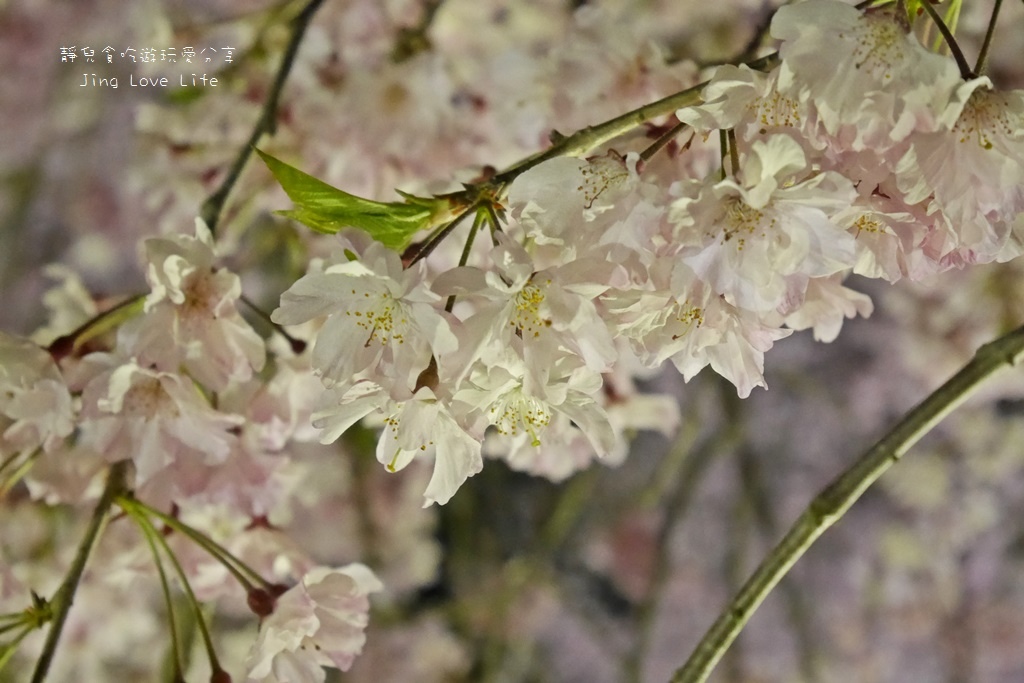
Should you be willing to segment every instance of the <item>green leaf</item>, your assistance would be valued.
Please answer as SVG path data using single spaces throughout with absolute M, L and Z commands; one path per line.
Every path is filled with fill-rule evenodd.
M 442 197 L 424 198 L 400 193 L 407 201 L 387 203 L 365 199 L 340 190 L 257 149 L 258 153 L 295 205 L 294 209 L 275 212 L 281 215 L 290 217 L 319 232 L 333 234 L 345 227 L 354 227 L 362 229 L 386 246 L 397 251 L 404 250 L 410 243 L 414 234 L 452 219 L 451 201 Z

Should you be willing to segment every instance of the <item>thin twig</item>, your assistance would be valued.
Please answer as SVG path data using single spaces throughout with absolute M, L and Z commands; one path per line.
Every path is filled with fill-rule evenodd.
M 815 681 L 820 679 L 817 658 L 814 651 L 812 626 L 805 597 L 800 591 L 796 582 L 787 577 L 779 586 L 793 630 L 802 680 Z M 744 447 L 738 453 L 738 461 L 744 498 L 750 502 L 754 512 L 754 518 L 763 536 L 774 539 L 778 534 L 778 527 L 776 515 L 770 504 L 763 485 L 762 471 L 756 455 L 750 448 Z
M 490 219 L 486 211 L 478 209 L 472 226 L 467 237 L 458 265 L 460 267 L 466 266 L 470 255 L 476 234 L 485 221 Z M 456 300 L 456 295 L 452 294 L 447 299 L 444 309 L 446 312 L 451 313 L 454 307 Z
M 645 105 L 602 123 L 582 129 L 571 135 L 562 138 L 549 149 L 523 160 L 495 176 L 492 180 L 495 184 L 508 183 L 526 171 L 545 161 L 562 156 L 579 156 L 636 128 L 655 118 L 669 114 L 683 107 L 694 106 L 701 103 L 700 93 L 709 83 L 703 82 L 682 91 Z M 771 70 L 780 64 L 779 54 L 775 52 L 747 64 L 750 68 L 758 70 Z
M 428 256 L 470 213 L 474 211 L 477 207 L 471 207 L 460 214 L 447 224 L 425 244 L 416 252 L 406 267 L 411 267 Z
M 842 516 L 877 479 L 903 456 L 915 443 L 962 403 L 988 378 L 1005 366 L 1016 366 L 1024 357 L 1024 325 L 1010 333 L 980 348 L 971 362 L 905 416 L 903 420 L 820 493 L 814 499 L 775 548 L 769 554 L 707 632 L 684 665 L 673 674 L 672 683 L 696 683 L 705 681 L 719 660 L 765 598 L 780 580 L 819 537 Z
M 89 557 L 105 521 L 113 500 L 126 489 L 126 477 L 128 461 L 120 461 L 112 465 L 109 471 L 105 487 L 96 505 L 85 533 L 66 576 L 51 600 L 51 605 L 54 609 L 53 620 L 31 679 L 31 683 L 42 683 L 45 679 L 56 651 L 60 636 L 74 600 L 75 595 Z
M 932 6 L 928 0 L 920 3 L 928 14 L 942 35 L 948 46 L 952 55 L 956 61 L 963 79 L 968 80 L 974 78 L 974 74 L 971 69 L 960 47 L 952 33 L 943 20 Z
M 725 426 L 717 431 L 709 443 L 694 446 L 692 435 L 688 430 L 682 431 L 664 461 L 670 464 L 666 472 L 660 468 L 655 479 L 660 488 L 667 479 L 673 483 L 672 489 L 664 489 L 665 502 L 661 522 L 657 530 L 655 544 L 657 551 L 650 573 L 647 588 L 635 611 L 636 640 L 622 663 L 623 680 L 638 683 L 642 680 L 643 663 L 649 651 L 660 600 L 671 576 L 671 539 L 688 512 L 699 487 L 714 461 L 738 443 L 742 435 L 742 421 L 736 418 L 737 398 L 723 382 L 719 382 L 726 415 Z
M 413 27 L 404 27 L 400 29 L 391 56 L 392 62 L 397 64 L 406 61 L 417 54 L 431 48 L 431 43 L 427 34 L 441 5 L 444 0 L 426 0 L 423 7 L 421 20 Z
M 984 74 L 987 66 L 987 61 L 997 22 L 1002 3 L 1002 0 L 995 0 L 993 9 L 983 42 L 982 46 L 980 50 L 974 70 L 975 74 L 980 75 Z
M 682 122 L 678 122 L 666 132 L 660 136 L 649 146 L 640 153 L 640 159 L 646 163 L 656 154 L 677 136 L 688 124 Z
M 305 32 L 313 16 L 322 4 L 324 0 L 311 0 L 292 21 L 292 34 L 283 56 L 282 61 L 256 124 L 247 142 L 241 149 L 223 182 L 202 204 L 200 216 L 215 235 L 226 200 L 239 179 L 255 147 L 265 133 L 272 135 L 276 132 L 276 121 L 279 99 L 285 83 L 290 72 Z

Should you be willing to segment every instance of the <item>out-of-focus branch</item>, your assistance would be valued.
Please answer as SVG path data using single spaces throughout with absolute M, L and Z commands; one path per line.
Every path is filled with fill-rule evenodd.
M 324 0 L 311 0 L 292 21 L 292 34 L 260 115 L 249 138 L 240 151 L 220 186 L 205 200 L 200 210 L 200 216 L 210 229 L 211 233 L 215 233 L 225 204 L 232 189 L 239 179 L 244 168 L 255 147 L 265 133 L 273 135 L 276 131 L 276 117 L 281 92 L 293 65 L 299 47 L 312 18 Z
M 794 635 L 801 675 L 803 680 L 811 682 L 820 680 L 819 667 L 812 636 L 813 630 L 805 596 L 799 591 L 799 584 L 790 577 L 781 582 L 780 588 Z M 750 505 L 754 513 L 753 517 L 763 536 L 770 539 L 778 536 L 778 526 L 775 513 L 770 504 L 765 490 L 761 467 L 755 453 L 748 448 L 741 448 L 738 454 L 738 462 L 744 498 Z
M 60 636 L 74 600 L 75 595 L 88 559 L 106 519 L 109 510 L 115 498 L 126 490 L 126 477 L 128 461 L 121 461 L 112 465 L 109 471 L 105 487 L 95 507 L 88 526 L 65 578 L 51 600 L 51 605 L 54 611 L 51 625 L 31 679 L 32 683 L 42 683 L 45 679 L 56 651 Z
M 637 639 L 622 664 L 623 680 L 638 683 L 643 680 L 643 662 L 649 650 L 659 603 L 671 575 L 671 539 L 689 510 L 699 486 L 711 465 L 720 455 L 736 447 L 742 436 L 742 420 L 738 417 L 739 400 L 724 380 L 719 383 L 725 415 L 725 427 L 717 431 L 709 443 L 693 446 L 693 434 L 687 429 L 683 429 L 654 479 L 659 487 L 667 480 L 675 485 L 670 489 L 664 489 L 661 494 L 665 501 L 662 519 L 657 532 L 655 544 L 657 549 L 646 592 L 636 609 Z
M 905 416 L 903 420 L 820 493 L 814 499 L 775 548 L 769 554 L 708 631 L 683 666 L 675 672 L 671 683 L 695 683 L 705 681 L 720 659 L 764 599 L 813 543 L 831 526 L 839 520 L 868 487 L 903 456 L 915 443 L 968 398 L 987 379 L 1005 366 L 1016 366 L 1024 357 L 1024 325 L 1002 337 L 980 348 L 971 362 Z
M 427 34 L 432 24 L 437 12 L 444 0 L 425 0 L 420 21 L 414 26 L 400 28 L 391 56 L 393 63 L 400 63 L 409 59 L 419 53 L 431 49 L 431 43 Z

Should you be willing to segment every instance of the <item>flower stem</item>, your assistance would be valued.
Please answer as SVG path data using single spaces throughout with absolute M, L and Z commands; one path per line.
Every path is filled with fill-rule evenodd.
M 666 132 L 660 136 L 650 145 L 640 153 L 640 159 L 645 163 L 649 162 L 651 158 L 677 136 L 687 125 L 685 122 L 678 122 Z
M 994 33 L 1002 3 L 1002 0 L 995 0 L 994 6 L 992 12 L 983 42 L 974 70 L 976 74 L 981 75 L 985 72 L 987 65 L 987 61 Z
M 150 549 L 159 577 L 166 608 L 171 640 L 171 652 L 170 659 L 172 668 L 171 675 L 173 680 L 183 680 L 183 673 L 181 663 L 181 646 L 178 635 L 169 583 L 155 540 L 153 535 L 159 535 L 148 521 L 140 519 L 141 514 L 136 510 L 132 509 L 131 515 L 141 531 Z
M 120 496 L 116 502 L 129 514 L 136 511 L 146 515 L 152 515 L 171 528 L 187 537 L 201 547 L 226 568 L 246 591 L 251 591 L 254 587 L 253 583 L 258 583 L 264 588 L 268 588 L 272 585 L 258 573 L 236 557 L 225 548 L 204 534 L 196 530 L 172 516 L 153 508 L 134 497 Z
M 489 220 L 486 210 L 482 208 L 478 208 L 474 221 L 466 240 L 458 265 L 461 267 L 466 265 L 473 245 L 476 234 L 486 220 Z M 448 297 L 444 310 L 449 313 L 453 310 L 456 299 L 456 295 L 453 294 Z
M 181 583 L 189 603 L 193 609 L 198 628 L 203 639 L 212 672 L 215 674 L 224 671 L 219 663 L 209 630 L 205 621 L 201 606 L 192 589 L 184 569 L 162 535 L 155 527 L 143 508 L 135 507 L 129 512 L 143 528 L 144 532 L 148 538 L 156 541 L 169 559 Z
M 242 293 L 240 300 L 244 304 L 265 323 L 284 338 L 288 343 L 293 353 L 299 355 L 304 352 L 307 346 L 307 342 L 293 337 L 286 332 L 282 326 L 274 322 L 269 315 L 260 307 Z
M 430 49 L 431 43 L 427 34 L 439 8 L 444 0 L 425 0 L 420 21 L 414 26 L 400 28 L 395 45 L 391 53 L 391 61 L 397 64 L 408 60 L 419 53 Z
M 58 359 L 76 352 L 88 342 L 142 312 L 146 294 L 137 294 L 107 310 L 103 311 L 81 325 L 70 333 L 60 337 L 51 342 L 47 349 L 51 355 Z
M 964 55 L 951 31 L 928 0 L 926 0 L 920 4 L 929 15 L 943 37 L 950 49 L 952 55 L 956 61 L 963 79 L 969 80 L 975 77 L 974 73 L 971 69 Z
M 734 129 L 729 129 L 727 132 L 727 137 L 729 144 L 730 163 L 733 177 L 738 177 L 740 168 L 737 140 Z
M 310 0 L 292 21 L 292 35 L 286 47 L 280 66 L 256 124 L 247 142 L 241 149 L 222 183 L 203 203 L 200 210 L 200 216 L 210 229 L 211 234 L 215 234 L 227 198 L 240 176 L 253 150 L 264 133 L 272 135 L 276 132 L 276 118 L 280 96 L 297 54 L 299 46 L 313 16 L 322 4 L 324 0 Z
M 771 551 L 710 628 L 683 666 L 675 672 L 671 683 L 696 683 L 705 681 L 728 648 L 764 599 L 813 543 L 831 526 L 839 520 L 868 487 L 903 456 L 915 443 L 962 403 L 987 379 L 1005 366 L 1015 366 L 1024 359 L 1024 325 L 1002 337 L 981 347 L 972 361 L 906 415 L 903 420 L 814 498 L 777 546 Z
M 728 141 L 726 129 L 719 129 L 720 157 L 720 180 L 724 181 L 728 177 L 726 159 L 728 155 Z
M 418 250 L 406 267 L 410 267 L 427 257 L 465 218 L 474 209 L 470 208 L 462 212 L 454 219 L 447 224 L 431 239 Z
M 71 607 L 89 556 L 103 526 L 112 503 L 116 497 L 127 489 L 126 477 L 128 461 L 120 461 L 112 465 L 108 473 L 106 485 L 94 510 L 84 536 L 77 550 L 65 579 L 55 593 L 51 601 L 53 609 L 53 620 L 31 679 L 31 683 L 42 683 L 45 679 L 55 654 L 59 639 Z

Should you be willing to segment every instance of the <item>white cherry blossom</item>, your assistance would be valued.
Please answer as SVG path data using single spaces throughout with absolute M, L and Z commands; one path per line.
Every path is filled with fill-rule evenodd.
M 50 451 L 56 448 L 63 439 L 71 433 L 74 427 L 74 414 L 71 395 L 52 357 L 45 351 L 31 342 L 0 332 L 0 459 L 17 452 L 26 452 L 38 448 Z
M 603 230 L 617 216 L 622 217 L 643 194 L 637 167 L 639 156 L 635 154 L 624 157 L 614 152 L 585 159 L 558 157 L 542 163 L 520 175 L 509 188 L 509 204 L 530 238 L 540 244 L 554 244 L 569 250 L 570 254 L 601 242 Z
M 433 474 L 424 493 L 426 507 L 433 503 L 444 505 L 468 477 L 482 470 L 481 443 L 465 431 L 457 422 L 445 404 L 437 398 L 431 388 L 424 386 L 402 400 L 394 400 L 383 387 L 365 379 L 346 389 L 336 387 L 325 392 L 313 417 L 315 426 L 323 430 L 322 443 L 332 442 L 359 420 L 373 413 L 383 417 L 384 428 L 379 439 L 376 451 L 377 459 L 392 473 L 405 468 L 416 457 L 434 458 Z
M 812 279 L 808 284 L 803 303 L 795 310 L 785 317 L 786 325 L 794 330 L 813 329 L 814 340 L 829 343 L 837 338 L 842 326 L 844 318 L 867 317 L 873 312 L 873 304 L 868 296 L 843 286 L 841 282 L 841 276 Z
M 836 172 L 812 173 L 800 145 L 786 135 L 773 135 L 766 142 L 755 141 L 742 166 L 742 184 L 731 179 L 701 183 L 694 181 L 680 185 L 685 195 L 674 203 L 670 218 L 677 226 L 677 240 L 684 247 L 681 257 L 699 277 L 736 307 L 761 312 L 773 311 L 801 292 L 808 278 L 830 275 L 852 266 L 856 259 L 853 237 L 833 222 L 832 215 L 855 198 L 851 183 Z
M 464 406 L 473 425 L 472 431 L 481 435 L 487 427 L 494 427 L 493 439 L 499 440 L 501 454 L 518 468 L 530 471 L 559 469 L 533 464 L 559 451 L 558 446 L 570 442 L 577 432 L 582 433 L 598 457 L 604 457 L 613 451 L 615 436 L 607 415 L 594 396 L 601 390 L 602 377 L 584 366 L 574 365 L 572 357 L 565 357 L 542 369 L 531 368 L 523 362 L 516 344 L 509 348 L 494 351 L 479 361 L 452 400 Z
M 418 374 L 428 366 L 432 355 L 455 351 L 457 342 L 448 322 L 435 306 L 441 299 L 426 287 L 424 262 L 404 270 L 398 254 L 374 242 L 358 257 L 348 250 L 300 279 L 282 295 L 280 307 L 272 314 L 273 321 L 285 325 L 295 325 L 326 315 L 327 319 L 318 333 L 312 357 L 313 364 L 327 386 L 351 384 L 360 373 L 369 373 L 379 383 L 393 384 L 396 390 L 413 390 Z
M 514 336 L 523 340 L 524 355 L 529 363 L 545 364 L 566 353 L 575 354 L 590 368 L 598 372 L 608 370 L 616 355 L 609 332 L 593 301 L 617 278 L 625 275 L 615 265 L 596 257 L 583 257 L 559 267 L 535 272 L 532 259 L 522 247 L 503 233 L 498 233 L 491 257 L 496 269 L 486 271 L 472 267 L 456 268 L 438 277 L 434 289 L 444 295 L 457 295 L 484 299 L 474 314 L 465 320 L 458 363 L 467 369 L 489 345 L 506 347 Z
M 847 147 L 882 152 L 915 131 L 935 130 L 940 114 L 961 78 L 953 60 L 928 51 L 911 32 L 903 15 L 903 7 L 896 4 L 862 11 L 839 0 L 810 0 L 781 7 L 772 19 L 771 34 L 782 41 L 779 91 L 814 104 L 817 119 L 828 135 L 843 137 Z
M 687 264 L 667 256 L 655 262 L 650 269 L 651 278 L 645 288 L 613 293 L 606 301 L 611 314 L 642 364 L 648 367 L 657 367 L 669 359 L 688 382 L 707 365 L 734 384 L 741 397 L 747 397 L 754 386 L 766 386 L 763 375 L 764 355 L 776 341 L 789 335 L 791 331 L 767 323 L 757 314 L 732 305 L 699 278 Z
M 361 651 L 366 639 L 364 631 L 368 622 L 369 594 L 382 590 L 383 586 L 371 570 L 364 565 L 356 563 L 337 569 L 316 567 L 305 574 L 300 582 L 277 598 L 273 613 L 262 621 L 257 641 L 250 652 L 247 665 L 249 678 L 264 683 L 322 683 L 325 679 L 324 666 L 347 671 Z

